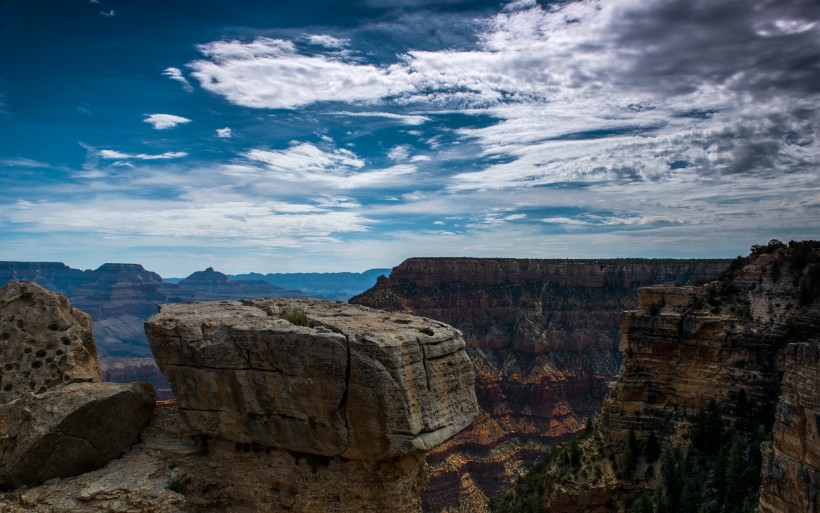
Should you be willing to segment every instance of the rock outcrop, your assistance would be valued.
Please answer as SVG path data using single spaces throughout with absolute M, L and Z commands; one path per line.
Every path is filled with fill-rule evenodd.
M 352 298 L 351 302 L 392 311 L 411 313 L 440 320 L 462 330 L 476 370 L 476 391 L 482 411 L 474 425 L 427 456 L 432 470 L 430 485 L 424 496 L 426 511 L 486 511 L 486 500 L 550 450 L 552 446 L 581 429 L 586 417 L 595 417 L 619 367 L 618 342 L 618 316 L 623 309 L 637 306 L 636 291 L 641 286 L 673 281 L 688 284 L 711 279 L 729 264 L 724 260 L 547 260 L 444 258 L 412 258 L 393 269 L 389 279 L 383 276 L 371 290 Z
M 748 511 L 759 502 L 758 511 L 768 513 L 816 513 L 820 505 L 820 441 L 817 434 L 820 421 L 820 243 L 812 241 L 783 244 L 772 240 L 768 246 L 754 246 L 751 257 L 735 259 L 717 281 L 698 287 L 677 287 L 671 284 L 641 288 L 639 308 L 621 314 L 621 349 L 624 355 L 622 374 L 605 401 L 595 434 L 573 444 L 577 457 L 571 464 L 554 459 L 546 471 L 545 508 L 556 513 L 602 512 L 619 503 L 628 511 L 637 499 L 646 502 L 635 510 L 644 511 L 653 500 L 657 511 L 672 510 L 685 504 L 694 511 Z M 671 451 L 658 460 L 662 448 Z
M 266 299 L 237 302 L 190 303 L 164 306 L 145 326 L 157 361 L 174 389 L 182 417 L 193 432 L 241 443 L 252 443 L 322 456 L 337 456 L 359 460 L 378 460 L 432 449 L 466 427 L 477 413 L 473 370 L 460 332 L 442 323 L 399 314 L 387 314 L 360 307 L 322 301 Z M 299 326 L 288 316 L 297 314 Z
M 98 468 L 119 455 L 133 443 L 150 416 L 154 401 L 153 389 L 147 384 L 118 384 L 102 383 L 89 316 L 73 308 L 63 296 L 47 291 L 34 283 L 13 281 L 0 291 L 0 360 L 3 366 L 0 399 L 0 485 L 10 487 L 37 484 L 55 477 L 66 477 Z
M 815 513 L 820 510 L 820 335 L 816 331 L 813 339 L 805 342 L 790 344 L 784 351 L 784 372 L 780 397 L 776 412 L 772 442 L 763 444 L 763 465 L 759 512 L 764 513 Z
M 153 418 L 141 435 L 141 443 L 102 469 L 1 496 L 0 513 L 20 513 L 32 508 L 41 513 L 147 511 L 165 513 L 260 513 L 269 511 L 359 513 L 392 511 L 421 512 L 421 494 L 430 476 L 424 454 L 467 425 L 477 411 L 472 367 L 460 332 L 437 321 L 323 301 L 267 299 L 166 305 L 146 325 L 150 340 L 180 402 L 157 402 Z

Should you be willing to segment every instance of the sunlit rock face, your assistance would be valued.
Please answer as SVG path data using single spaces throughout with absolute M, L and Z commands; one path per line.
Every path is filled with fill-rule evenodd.
M 88 315 L 72 307 L 64 297 L 30 282 L 12 281 L 0 291 L 0 360 L 3 369 L 0 396 L 0 484 L 6 487 L 38 484 L 51 478 L 72 476 L 100 467 L 121 454 L 135 441 L 141 429 L 148 422 L 154 401 L 154 393 L 150 385 L 138 383 L 124 384 L 101 383 L 101 372 L 97 361 L 91 321 Z
M 374 460 L 430 450 L 469 425 L 478 410 L 473 390 L 474 374 L 460 332 L 440 322 L 326 301 L 269 299 L 234 302 L 191 303 L 163 306 L 159 314 L 146 323 L 146 330 L 160 368 L 167 375 L 176 395 L 182 416 L 193 431 L 233 441 L 252 443 L 325 456 L 340 456 L 351 459 Z M 287 315 L 296 312 L 304 315 L 303 325 L 292 324 Z
M 485 511 L 487 497 L 501 489 L 554 445 L 582 427 L 586 417 L 597 416 L 603 399 L 617 373 L 620 359 L 617 349 L 619 338 L 618 320 L 621 310 L 637 307 L 637 288 L 667 281 L 688 284 L 713 278 L 729 263 L 724 260 L 549 260 L 442 258 L 412 258 L 395 267 L 389 277 L 380 278 L 372 289 L 351 299 L 353 303 L 430 317 L 452 325 L 463 331 L 468 351 L 476 369 L 476 392 L 482 412 L 472 426 L 427 456 L 432 472 L 430 484 L 424 496 L 426 511 Z

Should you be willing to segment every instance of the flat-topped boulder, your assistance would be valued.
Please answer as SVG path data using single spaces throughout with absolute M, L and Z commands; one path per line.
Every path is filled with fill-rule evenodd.
M 376 460 L 431 450 L 470 424 L 477 411 L 473 369 L 460 331 L 438 321 L 327 301 L 279 298 L 164 305 L 144 326 L 158 365 L 169 380 L 176 395 L 181 416 L 190 431 L 239 443 L 252 443 L 304 453 L 361 460 Z

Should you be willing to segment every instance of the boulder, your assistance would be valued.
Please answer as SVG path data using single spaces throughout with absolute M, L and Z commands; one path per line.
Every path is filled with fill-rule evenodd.
M 2 465 L 0 472 L 0 483 L 14 487 L 44 482 L 52 478 L 78 475 L 101 467 L 111 460 L 120 456 L 137 438 L 140 432 L 150 418 L 154 402 L 154 391 L 148 383 L 115 384 L 111 383 L 74 383 L 40 394 L 34 394 L 0 405 L 0 461 Z
M 119 456 L 131 445 L 150 418 L 155 396 L 151 385 L 138 383 L 126 384 L 101 383 L 101 372 L 98 364 L 90 317 L 72 307 L 63 296 L 29 282 L 13 281 L 0 290 L 0 364 L 3 370 L 0 380 L 0 486 L 13 487 L 36 484 L 55 477 L 64 477 L 92 470 Z
M 169 380 L 177 398 L 180 413 L 189 431 L 241 443 L 251 443 L 322 456 L 338 456 L 358 460 L 378 460 L 430 450 L 469 425 L 477 411 L 473 370 L 460 332 L 445 324 L 428 319 L 379 311 L 354 305 L 306 299 L 263 299 L 259 300 L 161 305 L 160 312 L 144 325 L 158 365 Z

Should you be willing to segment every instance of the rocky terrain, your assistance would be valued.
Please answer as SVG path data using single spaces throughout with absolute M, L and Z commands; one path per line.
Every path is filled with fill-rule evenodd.
M 796 513 L 817 513 L 820 509 L 820 365 L 820 243 L 809 241 L 787 245 L 772 240 L 767 246 L 753 246 L 751 256 L 734 260 L 717 281 L 699 287 L 653 286 L 640 289 L 638 309 L 624 312 L 620 319 L 624 360 L 621 376 L 606 399 L 598 424 L 552 454 L 551 458 L 497 502 L 495 511 L 546 511 L 562 513 L 621 511 L 644 513 L 674 511 Z
M 421 495 L 429 475 L 425 454 L 470 424 L 478 409 L 474 391 L 474 373 L 460 332 L 440 322 L 330 302 L 307 300 L 264 299 L 166 305 L 145 325 L 150 342 L 179 402 L 159 402 L 137 445 L 102 468 L 71 477 L 76 471 L 38 485 L 49 476 L 38 476 L 31 487 L 14 489 L 19 482 L 6 478 L 6 492 L 0 499 L 2 513 L 147 511 L 165 513 L 300 511 L 350 512 L 421 511 Z M 133 423 L 115 410 L 100 424 L 109 429 L 121 422 Z M 15 332 L 4 339 L 4 358 L 10 345 L 28 338 Z M 65 441 L 56 441 L 45 454 L 60 454 Z M 91 342 L 90 323 L 86 315 L 84 339 Z M 87 438 L 96 449 L 104 437 L 100 435 Z M 95 454 L 90 446 L 76 454 Z M 86 360 L 97 365 L 89 349 Z M 35 420 L 47 416 L 36 410 Z M 107 383 L 108 388 L 127 385 Z
M 139 383 L 122 384 L 102 383 L 89 315 L 72 308 L 63 296 L 47 291 L 34 283 L 13 281 L 0 290 L 0 359 L 2 366 L 0 397 L 0 488 L 36 485 L 53 478 L 67 477 L 98 468 L 124 452 L 135 440 L 150 417 L 155 397 L 150 385 Z
M 389 277 L 381 277 L 372 289 L 351 299 L 352 303 L 430 317 L 462 329 L 476 370 L 476 392 L 482 410 L 473 426 L 428 455 L 433 475 L 424 497 L 426 511 L 486 511 L 486 499 L 504 487 L 557 443 L 581 429 L 586 418 L 596 416 L 620 365 L 618 320 L 620 311 L 637 306 L 637 288 L 666 281 L 689 284 L 712 279 L 727 266 L 728 260 L 537 260 L 445 258 L 413 258 L 394 268 Z

